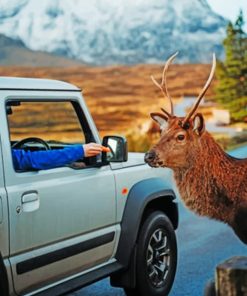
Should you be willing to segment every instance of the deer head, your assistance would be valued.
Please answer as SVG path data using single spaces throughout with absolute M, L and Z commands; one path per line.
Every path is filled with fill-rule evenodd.
M 173 169 L 178 168 L 188 168 L 196 156 L 197 147 L 200 145 L 200 140 L 204 133 L 205 127 L 204 119 L 202 114 L 196 112 L 197 109 L 204 95 L 209 87 L 213 77 L 216 65 L 216 59 L 214 54 L 213 56 L 213 60 L 210 74 L 206 83 L 188 114 L 184 117 L 178 117 L 173 114 L 173 103 L 167 89 L 166 76 L 169 66 L 178 53 L 176 53 L 167 60 L 163 71 L 162 80 L 160 84 L 152 77 L 151 78 L 155 85 L 162 91 L 163 95 L 169 99 L 170 103 L 170 112 L 162 108 L 161 107 L 162 112 L 150 113 L 152 119 L 156 121 L 160 126 L 161 137 L 158 143 L 149 151 L 145 155 L 145 160 L 151 167 L 168 167 Z

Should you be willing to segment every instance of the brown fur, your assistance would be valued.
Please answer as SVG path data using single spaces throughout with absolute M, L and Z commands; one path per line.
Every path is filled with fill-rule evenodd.
M 167 127 L 162 128 L 160 141 L 146 155 L 146 160 L 151 166 L 158 167 L 168 167 L 173 170 L 175 180 L 181 196 L 187 207 L 200 215 L 207 216 L 228 223 L 234 230 L 240 239 L 247 244 L 247 159 L 237 159 L 226 154 L 209 133 L 205 130 L 203 117 L 198 113 L 194 118 L 189 120 L 189 128 L 182 127 L 181 124 L 184 118 L 173 116 L 169 118 L 160 113 L 153 113 L 152 117 L 162 125 L 162 122 L 167 123 Z M 184 140 L 179 140 L 180 135 L 184 135 Z M 152 159 L 147 158 L 152 154 Z M 196 120 L 200 117 L 200 121 Z

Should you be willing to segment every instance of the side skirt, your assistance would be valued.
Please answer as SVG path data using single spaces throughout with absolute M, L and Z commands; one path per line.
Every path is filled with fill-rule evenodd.
M 44 291 L 37 293 L 35 293 L 35 295 L 40 296 L 56 296 L 63 295 L 67 293 L 75 291 L 85 286 L 93 283 L 108 276 L 113 273 L 118 271 L 122 269 L 122 265 L 117 262 L 115 262 L 110 264 L 77 277 L 72 279 L 53 287 L 49 288 Z

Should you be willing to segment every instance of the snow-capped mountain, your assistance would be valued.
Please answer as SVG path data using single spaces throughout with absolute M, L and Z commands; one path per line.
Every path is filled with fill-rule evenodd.
M 226 20 L 213 12 L 205 0 L 84 0 L 0 0 L 0 33 L 23 42 L 29 49 L 45 51 L 81 60 L 87 63 L 102 65 L 114 63 L 148 63 L 164 61 L 174 51 L 180 50 L 180 62 L 210 62 L 213 51 L 221 56 L 222 52 L 221 42 L 225 34 Z
M 82 62 L 64 57 L 45 52 L 39 51 L 33 51 L 25 47 L 25 45 L 20 41 L 9 38 L 4 35 L 0 34 L 0 66 L 4 65 L 9 66 L 25 66 L 48 67 L 71 67 L 80 65 Z

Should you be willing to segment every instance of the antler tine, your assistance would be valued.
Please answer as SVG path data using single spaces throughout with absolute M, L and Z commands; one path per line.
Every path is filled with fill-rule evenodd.
M 169 113 L 169 117 L 173 116 L 174 114 L 172 99 L 171 98 L 168 91 L 166 81 L 166 74 L 169 67 L 169 66 L 175 58 L 177 56 L 178 52 L 177 52 L 171 56 L 167 61 L 166 63 L 163 71 L 161 84 L 160 85 L 152 75 L 151 78 L 154 84 L 160 89 L 164 96 L 168 98 L 170 102 L 170 105 L 171 113 L 165 112 L 168 116 Z M 164 108 L 162 111 L 164 112 Z
M 216 66 L 216 58 L 215 53 L 213 53 L 213 57 L 211 71 L 207 81 L 204 87 L 197 98 L 197 99 L 192 108 L 183 121 L 183 127 L 187 121 L 190 119 L 197 109 L 203 97 L 210 85 L 212 81 L 214 74 Z
M 161 108 L 162 112 L 165 114 L 169 117 L 171 117 L 171 114 L 168 112 L 163 108 Z

